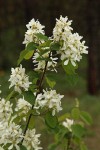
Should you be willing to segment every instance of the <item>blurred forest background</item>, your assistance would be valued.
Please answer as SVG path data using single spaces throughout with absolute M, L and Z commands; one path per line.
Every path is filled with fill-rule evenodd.
M 86 44 L 89 48 L 89 52 L 88 56 L 85 56 L 79 65 L 78 72 L 80 76 L 78 82 L 74 87 L 67 84 L 67 81 L 65 81 L 65 76 L 62 75 L 62 71 L 59 75 L 58 80 L 59 81 L 57 89 L 63 91 L 61 92 L 66 94 L 66 102 L 71 107 L 74 97 L 79 97 L 82 108 L 88 110 L 92 115 L 94 120 L 94 124 L 92 125 L 91 130 L 86 140 L 90 149 L 88 150 L 99 150 L 100 146 L 97 147 L 100 139 L 100 82 L 100 0 L 60 0 L 4 0 L 0 0 L 0 83 L 3 87 L 6 93 L 7 86 L 8 82 L 6 81 L 9 77 L 8 76 L 11 67 L 15 67 L 20 51 L 24 49 L 24 45 L 22 43 L 24 39 L 24 35 L 26 30 L 26 25 L 32 18 L 39 19 L 41 24 L 45 25 L 46 29 L 46 34 L 51 37 L 52 33 L 52 30 L 55 24 L 55 18 L 59 18 L 60 15 L 64 16 L 68 16 L 69 20 L 73 20 L 72 27 L 74 28 L 74 32 L 77 32 L 84 37 L 84 40 L 86 40 Z M 64 101 L 64 108 L 69 110 L 68 106 L 66 106 Z M 46 138 L 44 138 L 44 145 L 45 143 Z M 32 67 L 30 64 L 28 67 Z

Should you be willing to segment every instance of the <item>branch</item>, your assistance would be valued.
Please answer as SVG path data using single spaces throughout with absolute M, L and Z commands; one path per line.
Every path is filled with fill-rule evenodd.
M 38 85 L 39 92 L 36 93 L 36 99 L 37 97 L 37 96 L 39 93 L 42 86 L 42 85 L 45 75 L 47 69 L 48 61 L 46 61 L 45 66 L 41 79 L 40 78 L 39 87 Z M 30 120 L 33 114 L 31 113 L 28 118 L 28 120 L 23 134 L 24 134 L 25 137 L 26 131 L 27 131 Z M 19 145 L 22 145 L 24 139 L 23 137 L 20 143 L 22 143 Z M 33 103 L 31 110 L 34 108 L 34 104 Z M 49 57 L 50 59 L 51 52 L 50 50 Z

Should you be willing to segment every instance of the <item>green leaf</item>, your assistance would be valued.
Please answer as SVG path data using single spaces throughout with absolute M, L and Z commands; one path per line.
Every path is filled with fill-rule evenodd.
M 51 61 L 51 59 L 47 57 L 47 58 L 40 56 L 42 57 L 39 57 L 35 60 L 40 61 L 44 60 L 47 61 Z
M 71 112 L 71 114 L 72 118 L 76 120 L 79 119 L 80 115 L 80 111 L 79 108 L 73 108 Z
M 77 84 L 79 77 L 78 79 L 78 74 L 69 74 L 71 75 L 67 74 L 66 79 L 69 84 L 69 85 L 74 86 Z
M 93 123 L 91 122 L 93 122 L 91 117 L 90 114 L 84 111 L 81 111 L 80 116 L 83 121 L 87 124 L 89 125 Z
M 36 92 L 36 90 L 37 86 L 33 84 L 29 86 L 31 87 L 29 88 L 31 92 L 34 92 L 32 93 Z
M 85 135 L 86 131 L 86 129 L 80 125 L 78 124 L 74 124 L 76 125 L 72 125 L 72 132 L 76 137 L 80 138 Z
M 72 85 L 76 85 L 76 84 L 78 80 L 78 76 L 76 72 L 75 74 L 75 70 L 77 69 L 77 66 L 74 67 L 71 63 L 70 61 L 68 64 L 69 65 L 64 65 L 64 62 L 62 62 L 62 66 L 64 70 L 65 71 L 67 76 L 66 77 L 67 82 Z
M 31 104 L 32 106 L 35 102 L 35 98 L 34 94 L 30 91 L 27 91 L 23 93 L 25 100 Z
M 38 80 L 38 78 L 34 78 L 32 82 L 35 86 Z
M 25 146 L 21 145 L 20 148 L 22 150 L 27 150 Z
M 28 51 L 27 50 L 23 50 L 22 52 L 21 50 L 20 56 L 17 62 L 17 66 L 18 65 L 21 63 Z
M 48 37 L 40 33 L 38 33 L 35 35 L 39 38 L 38 39 L 46 41 L 48 40 Z
M 50 47 L 51 50 L 58 51 L 60 48 L 60 44 L 58 43 L 52 43 Z
M 47 77 L 46 76 L 46 81 L 48 85 L 52 88 L 55 86 L 56 82 L 53 80 Z
M 57 146 L 61 143 L 59 142 L 55 142 L 57 143 L 53 143 L 48 146 L 48 150 L 56 150 Z
M 34 50 L 28 52 L 27 53 L 24 57 L 27 61 L 29 59 L 33 56 Z
M 62 115 L 58 118 L 59 123 L 60 122 L 63 121 L 67 118 L 70 118 L 70 113 L 66 113 Z
M 13 121 L 14 121 L 14 123 L 18 124 L 20 122 L 21 118 L 21 116 L 17 116 Z M 18 111 L 18 113 L 19 113 L 19 112 Z
M 30 51 L 31 50 L 36 50 L 37 49 L 37 45 L 33 42 L 31 42 L 27 45 L 26 50 Z
M 28 73 L 29 79 L 32 83 L 33 84 L 31 84 L 29 89 L 33 92 L 34 92 L 37 86 L 37 82 L 40 77 L 40 74 L 37 73 L 39 72 L 31 71 Z
M 41 49 L 40 53 L 40 57 L 41 56 L 50 51 L 50 49 L 45 49 L 47 50 Z
M 45 123 L 46 123 L 48 127 L 52 128 L 56 128 L 56 127 L 58 124 L 58 118 L 56 116 L 52 116 L 52 114 L 53 113 L 49 112 L 47 114 L 46 112 L 45 119 Z
M 48 40 L 38 46 L 37 49 L 41 50 L 40 51 L 44 49 L 42 48 L 49 47 L 50 47 L 50 43 L 53 41 L 50 40 Z
M 61 142 L 65 136 L 66 139 L 66 136 L 69 137 L 69 133 L 67 129 L 68 128 L 64 128 L 66 127 L 60 125 L 60 128 L 55 137 L 56 141 L 57 141 Z
M 19 65 L 25 57 L 25 59 L 30 59 L 30 56 L 31 58 L 34 52 L 33 50 L 29 51 L 30 50 L 23 50 L 20 54 L 20 56 L 17 63 Z
M 32 42 L 30 42 L 27 46 L 25 50 L 21 51 L 17 64 L 19 65 L 25 57 L 25 59 L 30 59 L 28 58 L 32 57 L 34 50 L 36 50 L 37 47 L 36 44 L 35 44 Z
M 31 117 L 28 127 L 29 129 L 33 129 L 35 124 L 34 116 L 31 116 Z
M 80 146 L 80 150 L 88 150 L 87 146 L 83 143 L 81 143 Z
M 73 66 L 70 61 L 68 64 L 69 65 L 64 65 L 64 62 L 62 62 L 62 66 L 66 73 L 66 74 L 71 75 L 76 74 L 75 71 L 75 69 L 79 68 L 77 67 L 79 66 Z
M 30 79 L 30 81 L 34 80 L 35 78 L 39 78 L 41 76 L 37 73 L 39 72 L 34 71 L 30 71 L 28 74 L 28 75 Z

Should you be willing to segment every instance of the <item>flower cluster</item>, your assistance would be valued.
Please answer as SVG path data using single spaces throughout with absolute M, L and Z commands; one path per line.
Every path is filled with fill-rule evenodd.
M 71 26 L 72 21 L 69 21 L 67 15 L 64 19 L 61 15 L 60 18 L 61 19 L 56 19 L 56 24 L 53 30 L 53 35 L 54 41 L 58 42 L 62 41 L 66 41 L 66 40 L 69 36 L 70 35 L 72 30 L 73 30 Z
M 2 98 L 0 101 L 0 145 L 2 145 L 1 149 L 5 149 L 5 147 L 8 143 L 9 144 L 8 149 L 9 150 L 14 150 L 12 149 L 16 148 L 16 150 L 20 150 L 20 143 L 23 138 L 24 140 L 23 139 L 23 144 L 26 148 L 27 146 L 27 150 L 32 150 L 30 149 L 34 148 L 34 150 L 38 150 L 43 148 L 39 147 L 40 142 L 38 138 L 40 137 L 40 134 L 36 134 L 36 130 L 35 129 L 29 130 L 27 130 L 26 134 L 24 135 L 26 136 L 24 136 L 20 125 L 17 124 L 13 121 L 16 119 L 17 115 L 15 116 L 13 116 L 12 104 L 10 104 L 10 101 L 6 101 L 6 100 Z M 17 105 L 15 109 L 15 110 L 20 112 L 21 114 L 20 110 L 22 110 L 22 113 L 27 114 L 30 108 L 31 108 L 31 104 L 30 104 L 26 101 L 24 99 L 20 98 L 21 99 L 18 99 Z
M 87 46 L 83 45 L 85 44 L 85 41 L 83 41 L 81 42 L 82 37 L 81 36 L 80 37 L 78 33 L 74 33 L 73 35 L 72 31 L 73 29 L 71 27 L 71 22 L 73 21 L 68 21 L 68 18 L 67 17 L 63 18 L 61 15 L 59 21 L 57 18 L 55 27 L 53 31 L 53 38 L 55 42 L 59 42 L 61 43 L 61 47 L 58 53 L 61 54 L 61 60 L 64 61 L 64 65 L 67 65 L 70 60 L 73 66 L 76 66 L 76 62 L 81 60 L 80 59 L 82 58 L 82 54 L 85 53 L 85 54 L 89 53 L 87 51 Z
M 65 96 L 56 93 L 56 90 L 52 90 L 48 91 L 43 90 L 43 95 L 42 93 L 38 94 L 35 102 L 34 109 L 38 110 L 40 107 L 41 109 L 44 108 L 51 109 L 52 111 L 52 115 L 54 116 L 56 112 L 58 112 L 62 110 L 61 103 L 61 99 Z
M 61 15 L 59 20 L 57 18 L 55 27 L 53 30 L 53 36 L 48 38 L 49 37 L 44 36 L 44 29 L 43 31 L 44 26 L 40 24 L 40 22 L 33 19 L 26 25 L 27 29 L 23 43 L 26 47 L 24 51 L 21 54 L 19 60 L 32 58 L 35 67 L 34 71 L 40 71 L 36 75 L 31 78 L 32 82 L 29 81 L 29 76 L 25 72 L 25 67 L 24 69 L 20 63 L 20 67 L 12 68 L 11 73 L 9 81 L 10 83 L 9 89 L 13 87 L 16 94 L 12 91 L 10 95 L 5 99 L 0 97 L 0 149 L 4 150 L 5 149 L 12 150 L 17 149 L 15 150 L 20 150 L 25 148 L 28 150 L 39 150 L 43 148 L 39 146 L 40 142 L 39 138 L 41 134 L 36 134 L 36 129 L 30 127 L 33 121 L 31 117 L 34 116 L 40 116 L 45 115 L 44 120 L 45 118 L 46 125 L 50 128 L 59 130 L 60 135 L 62 135 L 62 127 L 61 129 L 57 127 L 59 119 L 57 119 L 56 113 L 62 110 L 61 101 L 64 96 L 57 93 L 56 90 L 50 89 L 41 91 L 43 81 L 47 70 L 54 71 L 58 71 L 56 70 L 57 62 L 57 57 L 60 53 L 60 58 L 65 65 L 71 62 L 74 67 L 77 62 L 82 58 L 82 54 L 85 53 L 87 54 L 87 48 L 85 45 L 85 41 L 81 41 L 82 37 L 77 33 L 72 33 L 71 21 L 69 21 L 67 17 L 63 18 Z M 69 132 L 73 132 L 72 128 L 75 123 L 74 120 L 66 118 L 66 119 L 62 124 L 64 129 Z M 35 98 L 35 102 L 33 99 L 33 104 L 29 104 L 28 97 L 34 99 L 34 95 L 32 98 L 31 96 L 34 92 Z M 46 78 L 46 81 L 51 88 L 53 84 L 52 79 Z M 11 103 L 9 99 L 12 97 L 18 101 Z M 28 94 L 26 100 L 23 98 L 26 93 Z M 51 114 L 48 117 L 48 111 Z M 42 78 L 41 76 L 40 81 L 39 78 L 42 73 Z M 38 81 L 40 82 L 35 83 L 34 81 Z M 61 141 L 56 141 L 57 144 Z M 30 87 L 33 82 L 34 85 Z M 30 91 L 28 92 L 22 93 L 25 91 Z M 70 138 L 77 136 L 73 134 L 74 136 Z M 70 141 L 74 141 L 71 138 Z M 22 98 L 19 97 L 21 94 Z M 34 48 L 34 44 L 35 46 L 35 51 Z M 27 58 L 24 56 L 28 56 Z M 66 143 L 70 144 L 69 142 Z M 29 45 L 29 50 L 28 48 Z M 55 80 L 54 83 L 55 85 Z M 1 89 L 0 92 L 1 94 Z
M 8 148 L 8 150 L 13 150 L 13 149 L 15 146 L 17 150 L 19 150 L 20 149 L 18 145 L 20 142 L 22 138 L 22 128 L 21 130 L 20 125 L 16 125 L 15 123 L 11 121 L 10 123 L 8 122 L 0 122 L 0 132 L 1 130 L 0 135 L 0 144 L 3 144 L 3 147 L 7 144 L 9 143 L 10 145 Z
M 12 112 L 13 114 L 12 105 L 10 102 L 11 101 L 7 101 L 3 98 L 1 98 L 0 103 L 0 121 L 7 120 L 9 120 L 9 117 L 10 119 Z
M 22 113 L 25 114 L 29 111 L 32 106 L 31 104 L 24 99 L 24 96 L 23 98 L 19 98 L 17 102 L 16 111 L 22 110 Z
M 23 144 L 27 149 L 28 150 L 34 149 L 35 150 L 39 150 L 43 148 L 41 147 L 39 147 L 40 142 L 38 138 L 40 137 L 40 134 L 36 134 L 36 130 L 34 129 L 30 130 L 28 129 L 24 137 L 22 131 L 22 130 L 20 126 L 21 125 L 18 125 L 11 121 L 10 123 L 6 122 L 0 122 L 0 145 L 4 145 L 1 147 L 3 148 L 7 145 L 5 144 L 9 144 L 8 150 L 13 150 L 15 146 L 16 150 L 20 150 L 19 144 L 21 141 L 23 137 L 24 139 Z
M 43 31 L 44 26 L 40 24 L 41 23 L 37 20 L 36 22 L 33 18 L 26 26 L 28 30 L 27 30 L 25 34 L 25 38 L 23 42 L 23 44 L 26 44 L 27 46 L 28 43 L 33 42 L 40 44 L 40 43 L 45 42 L 41 40 L 41 41 L 37 38 L 36 34 L 40 33 L 43 34 L 44 34 L 44 29 Z
M 14 146 L 15 147 L 16 147 L 17 150 L 19 150 L 19 148 L 18 144 L 21 140 L 22 136 L 22 130 L 19 125 L 15 124 L 13 121 L 13 119 L 16 117 L 12 117 L 13 113 L 12 105 L 13 106 L 10 102 L 11 101 L 6 101 L 3 97 L 0 101 L 0 146 L 2 143 L 3 147 L 7 144 L 11 144 L 10 145 L 8 148 L 8 150 L 12 150 Z
M 21 114 L 25 114 L 26 115 L 31 108 L 33 106 L 23 98 L 25 97 L 21 98 L 19 98 L 17 102 L 17 107 L 16 105 L 15 111 L 19 113 L 19 117 Z M 26 117 L 23 117 L 23 120 L 26 121 Z
M 71 128 L 74 123 L 74 121 L 70 119 L 66 118 L 66 121 L 63 122 L 62 125 L 67 128 L 70 132 L 72 132 L 72 128 Z
M 11 73 L 9 81 L 11 82 L 11 83 L 9 87 L 10 88 L 14 86 L 14 90 L 20 93 L 21 93 L 21 89 L 25 89 L 23 90 L 28 91 L 29 86 L 31 83 L 30 81 L 29 83 L 29 78 L 25 73 L 25 68 L 22 68 L 22 65 L 19 65 L 21 66 L 14 69 L 13 67 L 11 70 L 12 73 Z
M 35 63 L 35 68 L 36 66 L 35 70 L 39 71 L 40 70 L 44 70 L 46 63 L 45 59 L 48 58 L 51 60 L 48 61 L 47 66 L 47 70 L 56 71 L 55 66 L 56 68 L 57 62 L 56 60 L 59 59 L 55 57 L 55 58 L 52 57 L 52 53 L 51 52 L 50 58 L 49 57 L 49 52 L 46 53 L 41 56 L 39 53 L 39 51 L 38 51 L 34 53 L 33 59 L 33 63 Z M 38 60 L 39 58 L 40 60 Z M 45 60 L 43 60 L 43 59 L 44 59 Z M 41 59 L 42 59 L 42 60 L 41 60 Z
M 27 147 L 27 150 L 32 150 L 30 149 L 39 150 L 43 148 L 41 147 L 39 147 L 40 142 L 38 138 L 39 138 L 41 134 L 36 134 L 36 130 L 35 129 L 29 130 L 29 128 L 26 132 L 23 143 L 24 146 Z

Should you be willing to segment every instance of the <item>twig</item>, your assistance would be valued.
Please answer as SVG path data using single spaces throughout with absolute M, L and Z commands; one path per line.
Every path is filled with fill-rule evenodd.
M 44 70 L 41 78 L 39 83 L 38 90 L 39 88 L 39 92 L 36 93 L 36 98 L 39 93 L 42 86 L 42 83 L 44 79 L 47 67 L 48 63 L 48 61 L 46 61 Z M 28 118 L 28 120 L 23 134 L 24 134 L 25 137 L 26 131 L 27 131 L 30 120 L 33 114 L 31 113 Z M 23 138 L 20 143 L 20 145 L 22 145 L 24 138 Z M 33 103 L 31 110 L 34 108 L 34 104 Z M 50 59 L 51 52 L 49 53 L 49 57 Z

